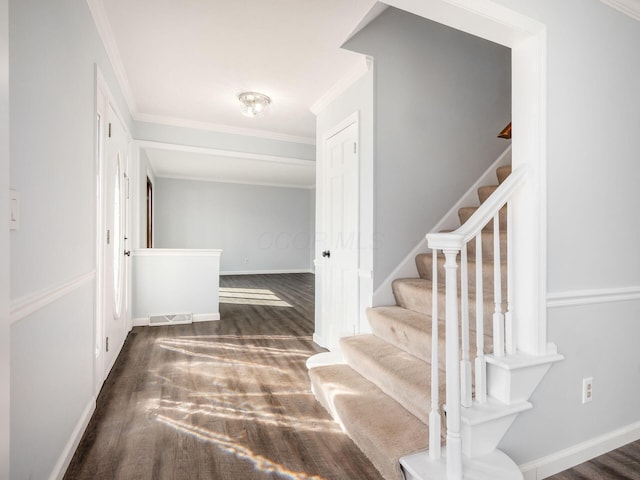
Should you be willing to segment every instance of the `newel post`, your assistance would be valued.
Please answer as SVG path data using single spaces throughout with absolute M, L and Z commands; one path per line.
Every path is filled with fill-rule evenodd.
M 447 433 L 446 437 L 447 459 L 447 480 L 462 480 L 462 452 L 461 429 L 461 394 L 459 352 L 458 298 L 457 291 L 457 257 L 459 250 L 453 249 L 444 249 L 445 259 L 446 287 L 446 383 Z

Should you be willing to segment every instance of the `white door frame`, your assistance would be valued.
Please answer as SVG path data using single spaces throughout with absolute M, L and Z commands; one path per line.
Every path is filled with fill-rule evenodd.
M 547 196 L 546 192 L 547 156 L 546 118 L 547 96 L 547 57 L 546 26 L 538 21 L 507 8 L 491 0 L 383 0 L 386 4 L 508 47 L 512 49 L 512 120 L 516 134 L 512 140 L 512 166 L 528 165 L 530 172 L 527 185 L 512 202 L 514 240 L 512 250 L 515 276 L 514 283 L 518 288 L 514 294 L 514 310 L 518 315 L 517 347 L 524 352 L 534 354 L 545 354 L 549 348 L 547 344 L 546 280 L 547 268 Z
M 106 378 L 104 358 L 105 348 L 104 340 L 105 336 L 104 299 L 104 267 L 103 263 L 104 251 L 104 227 L 105 221 L 103 196 L 104 142 L 106 127 L 105 119 L 110 106 L 121 121 L 126 133 L 129 147 L 126 160 L 125 171 L 130 173 L 131 157 L 131 136 L 109 88 L 98 66 L 95 64 L 95 102 L 94 129 L 96 145 L 94 150 L 96 175 L 96 291 L 95 314 L 94 347 L 94 393 L 96 398 Z M 130 276 L 131 266 L 130 256 L 124 263 L 124 279 L 125 277 L 123 296 L 125 300 L 122 313 L 124 317 L 123 321 L 126 326 L 127 332 L 131 327 L 131 319 L 130 304 L 127 300 L 131 299 L 131 283 L 127 280 Z M 125 216 L 128 224 L 125 228 L 130 232 L 130 209 Z M 129 208 L 131 201 L 125 200 L 125 208 Z M 98 115 L 102 121 L 98 124 Z M 101 132 L 98 137 L 99 127 Z
M 314 341 L 323 347 L 328 347 L 332 340 L 328 336 L 331 332 L 331 322 L 328 317 L 327 306 L 327 296 L 329 291 L 328 282 L 329 281 L 322 254 L 326 240 L 329 223 L 329 211 L 327 199 L 326 179 L 327 171 L 327 158 L 328 150 L 326 146 L 329 139 L 348 127 L 355 124 L 356 128 L 356 142 L 358 146 L 356 154 L 356 170 L 360 172 L 360 125 L 359 112 L 354 112 L 336 125 L 326 131 L 323 135 L 318 158 L 322 159 L 318 166 L 316 183 L 317 187 L 316 193 L 317 199 L 317 229 L 316 254 L 314 263 L 316 271 L 316 315 Z M 356 190 L 357 214 L 355 219 L 358 232 L 360 223 L 360 198 L 359 194 L 360 188 L 360 177 L 359 172 L 357 176 L 358 182 L 353 186 Z M 360 260 L 360 242 L 358 238 L 357 261 L 357 267 L 359 270 Z M 353 319 L 356 323 L 356 329 L 360 329 L 359 319 Z M 357 299 L 358 309 L 359 311 L 359 299 Z

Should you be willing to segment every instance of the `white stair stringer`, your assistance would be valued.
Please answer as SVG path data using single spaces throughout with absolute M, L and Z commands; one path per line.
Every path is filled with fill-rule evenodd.
M 523 476 L 518 466 L 505 454 L 497 449 L 492 452 L 483 456 L 472 458 L 463 457 L 463 480 L 522 480 Z M 406 480 L 442 480 L 447 478 L 446 447 L 443 447 L 441 459 L 435 460 L 430 458 L 428 451 L 423 451 L 404 457 L 400 461 Z
M 486 402 L 482 404 L 475 402 L 470 408 L 461 408 L 462 442 L 462 450 L 465 457 L 473 458 L 485 456 L 497 449 L 499 443 L 520 413 L 532 408 L 532 404 L 526 401 L 511 405 L 507 405 L 492 398 L 487 398 Z
M 555 345 L 550 345 L 547 355 L 531 355 L 520 353 L 499 357 L 492 355 L 486 355 L 487 367 L 487 389 L 488 395 L 508 405 L 515 405 L 528 400 L 540 382 L 554 363 L 565 359 L 562 355 L 557 353 Z

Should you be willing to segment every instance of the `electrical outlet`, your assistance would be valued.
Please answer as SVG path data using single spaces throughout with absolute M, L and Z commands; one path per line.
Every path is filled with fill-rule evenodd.
M 584 404 L 592 401 L 593 397 L 593 377 L 583 378 L 582 385 L 582 403 Z

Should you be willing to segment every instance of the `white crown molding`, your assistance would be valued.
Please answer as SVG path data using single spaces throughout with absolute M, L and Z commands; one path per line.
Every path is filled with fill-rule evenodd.
M 135 121 L 139 122 L 156 124 L 186 128 L 209 131 L 213 132 L 255 137 L 301 144 L 315 145 L 315 138 L 298 136 L 263 130 L 238 127 L 198 121 L 155 115 L 139 113 L 134 113 L 133 117 Z
M 47 289 L 42 290 L 33 294 L 27 295 L 17 299 L 11 302 L 10 311 L 10 324 L 13 324 L 50 304 L 56 300 L 65 296 L 81 287 L 94 279 L 97 271 L 93 270 L 71 280 Z
M 158 175 L 157 178 L 191 181 L 205 182 L 214 183 L 231 184 L 266 187 L 311 190 L 315 188 L 315 185 L 302 185 L 284 184 L 264 182 L 255 182 L 240 180 L 225 179 L 221 178 L 209 179 L 200 177 L 181 175 Z
M 105 9 L 102 0 L 87 0 L 88 5 L 96 26 L 99 35 L 103 44 L 124 98 L 129 110 L 132 115 L 136 112 L 137 108 L 136 104 L 118 47 Z
M 317 115 L 329 105 L 333 101 L 343 93 L 358 80 L 370 70 L 373 64 L 373 59 L 363 55 L 349 72 L 337 82 L 317 100 L 310 107 L 311 112 Z
M 640 300 L 640 286 L 626 287 L 575 291 L 552 293 L 547 294 L 547 307 L 552 308 L 607 303 L 627 301 L 635 301 Z
M 640 21 L 640 0 L 599 0 L 603 3 L 627 15 L 636 20 Z
M 316 164 L 315 160 L 297 158 L 255 153 L 227 150 L 217 149 L 206 147 L 200 147 L 165 143 L 161 142 L 142 140 L 138 140 L 137 143 L 140 148 L 146 148 L 204 154 L 234 158 L 248 159 L 288 165 L 307 166 L 315 168 Z

